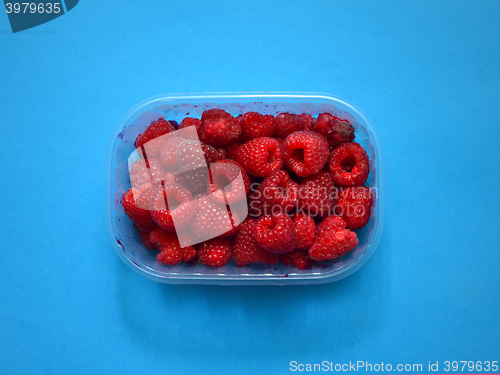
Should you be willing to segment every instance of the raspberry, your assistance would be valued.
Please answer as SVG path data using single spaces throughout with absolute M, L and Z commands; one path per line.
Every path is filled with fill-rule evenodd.
M 198 193 L 206 192 L 207 190 L 208 168 L 204 167 L 184 172 L 176 175 L 175 181 L 180 184 L 186 188 L 194 195 Z
M 125 192 L 122 198 L 122 202 L 125 214 L 129 217 L 136 227 L 144 230 L 149 231 L 157 227 L 151 216 L 149 209 L 149 200 L 156 188 L 149 184 L 145 184 L 138 188 L 131 187 L 127 192 Z
M 237 150 L 241 144 L 237 142 L 233 143 L 230 143 L 232 144 L 225 146 L 224 150 L 226 151 L 226 155 L 225 158 L 235 160 L 235 154 Z
M 259 177 L 264 177 L 277 170 L 281 169 L 283 162 L 282 151 L 277 140 L 272 138 L 264 137 L 255 138 L 239 147 L 235 155 L 236 159 L 245 169 L 249 173 Z
M 222 160 L 211 165 L 209 173 L 208 189 L 211 199 L 221 204 L 232 204 L 246 199 L 250 186 L 250 180 L 247 174 L 241 165 L 235 161 L 231 160 Z
M 290 176 L 284 171 L 280 170 L 274 172 L 267 176 L 254 193 L 251 198 L 253 201 L 251 204 L 252 212 L 255 216 L 268 215 L 277 212 L 288 212 L 295 208 L 297 204 L 299 195 L 299 185 L 291 180 Z
M 183 262 L 190 263 L 194 263 L 198 261 L 198 254 L 193 246 L 188 245 L 188 246 L 181 247 L 181 257 Z M 182 246 L 183 243 L 191 243 L 192 235 L 188 228 L 185 230 L 180 232 L 176 232 L 177 238 L 179 240 L 179 244 Z
M 243 222 L 237 235 L 234 242 L 233 253 L 233 257 L 237 266 L 240 267 L 253 263 L 275 264 L 278 260 L 278 256 L 268 252 L 258 245 L 254 238 L 253 231 L 256 221 L 255 219 L 249 218 Z
M 216 161 L 220 160 L 229 159 L 226 155 L 226 150 L 223 148 L 218 148 L 216 149 L 217 153 L 217 159 Z
M 176 176 L 170 172 L 168 170 L 166 173 L 165 171 L 164 183 L 167 184 L 176 182 Z
M 206 162 L 208 165 L 214 163 L 219 160 L 220 155 L 217 149 L 212 146 L 209 145 L 202 142 L 201 147 L 203 151 Z
M 160 188 L 152 195 L 150 202 L 151 215 L 154 221 L 162 228 L 170 232 L 180 231 L 188 227 L 193 220 L 194 214 L 194 201 L 190 192 L 184 187 L 176 183 L 172 183 Z
M 204 152 L 200 141 L 188 140 L 180 144 L 176 154 L 177 160 L 177 164 L 181 173 L 177 174 L 176 180 L 194 194 L 201 192 L 205 192 L 207 188 L 208 170 Z
M 155 159 L 146 159 L 140 158 L 132 164 L 130 168 L 129 175 L 132 187 L 140 188 L 144 184 L 152 184 L 155 186 L 160 186 L 163 179 L 165 175 L 159 161 Z
M 331 260 L 340 257 L 349 252 L 356 247 L 359 241 L 358 240 L 355 232 L 345 229 L 346 225 L 345 221 L 337 215 L 330 215 L 317 225 L 315 241 L 308 251 L 309 257 L 314 260 L 320 261 Z
M 185 117 L 181 122 L 179 126 L 179 129 L 183 129 L 189 127 L 189 126 L 193 126 L 195 127 L 198 134 L 200 134 L 201 120 L 199 119 L 187 117 Z
M 301 181 L 299 196 L 298 211 L 305 211 L 311 215 L 314 216 L 318 215 L 324 217 L 331 214 L 334 206 L 335 188 L 332 178 L 329 172 L 325 171 L 321 171 L 316 175 L 308 177 Z
M 300 269 L 310 269 L 315 262 L 309 258 L 307 250 L 301 249 L 296 249 L 294 251 L 280 255 L 279 258 L 280 262 L 286 265 L 290 265 L 293 267 L 297 267 Z
M 315 119 L 309 114 L 303 114 L 299 116 L 304 125 L 304 129 L 302 130 L 316 131 L 316 119 Z
M 225 154 L 225 151 L 223 154 L 213 147 L 203 142 L 192 140 L 184 140 L 177 146 L 177 149 L 172 151 L 175 155 L 176 161 L 179 166 L 181 171 L 192 170 L 198 168 L 205 167 L 210 164 L 215 162 L 220 159 L 221 155 Z
M 232 240 L 229 238 L 215 238 L 199 244 L 197 245 L 197 249 L 199 260 L 204 264 L 210 267 L 216 268 L 223 266 L 231 259 L 232 249 Z
M 181 258 L 183 262 L 190 263 L 190 264 L 195 262 L 198 260 L 197 253 L 196 249 L 192 246 L 188 246 L 186 247 L 181 248 Z
M 156 257 L 157 261 L 167 265 L 174 265 L 178 263 L 182 260 L 187 262 L 196 256 L 196 250 L 190 246 L 183 248 L 180 245 L 176 234 L 164 230 L 160 228 L 158 228 L 150 232 L 150 241 L 155 244 L 156 244 L 160 252 Z
M 278 143 L 282 150 L 283 150 L 285 142 L 285 139 L 278 137 L 273 137 L 277 142 L 278 140 Z
M 241 133 L 241 126 L 238 120 L 237 120 L 231 115 L 225 111 L 217 109 L 211 109 L 203 112 L 201 121 L 200 132 L 205 134 L 203 141 L 215 147 L 220 147 L 231 143 L 237 140 Z
M 163 142 L 163 143 L 160 149 L 160 162 L 163 167 L 167 169 L 174 170 L 177 168 L 177 158 L 176 154 L 179 147 L 186 139 L 179 137 L 173 137 Z
M 235 223 L 239 223 L 244 219 L 237 217 L 238 212 L 228 212 L 226 206 L 218 203 L 209 198 L 207 194 L 201 194 L 195 198 L 195 217 L 193 223 L 190 228 L 192 233 L 197 237 L 201 239 L 209 239 L 221 236 L 227 236 L 235 234 L 238 229 L 238 225 Z
M 175 131 L 175 128 L 167 121 L 161 118 L 156 121 L 152 122 L 144 132 L 138 136 L 134 144 L 135 148 L 139 150 L 144 147 L 146 151 L 147 157 L 155 157 L 159 155 L 160 151 L 161 144 L 164 141 L 160 139 L 158 142 L 154 142 L 155 139 L 161 136 L 169 133 Z
M 295 230 L 297 235 L 297 240 L 296 249 L 308 249 L 314 242 L 316 226 L 314 220 L 308 215 L 301 213 L 295 213 L 291 218 Z
M 304 129 L 304 124 L 299 116 L 297 115 L 286 113 L 282 113 L 276 116 L 276 129 L 274 134 L 278 137 L 285 138 L 289 135 L 295 132 L 300 131 Z
M 241 120 L 242 134 L 242 140 L 245 142 L 254 138 L 263 137 L 270 137 L 273 135 L 276 128 L 276 121 L 273 115 L 262 115 L 256 112 L 248 112 L 243 115 Z
M 259 218 L 256 223 L 253 230 L 254 236 L 256 241 L 259 246 L 268 251 L 275 254 L 283 254 L 294 250 L 297 240 L 297 238 L 293 224 L 290 218 L 284 213 L 279 212 L 271 216 L 267 215 Z
M 369 175 L 369 159 L 365 149 L 357 143 L 343 143 L 332 151 L 328 167 L 335 183 L 341 186 L 352 186 L 361 185 L 365 183 Z
M 300 177 L 295 174 L 284 162 L 283 165 L 281 169 L 289 174 L 293 181 L 294 180 L 296 182 L 300 182 L 295 178 L 299 178 L 300 180 Z M 283 152 L 284 143 L 285 145 L 285 140 L 281 138 L 277 137 L 274 137 L 274 139 L 276 139 L 282 150 Z
M 318 132 L 325 136 L 332 147 L 338 147 L 342 143 L 349 143 L 353 141 L 355 137 L 354 131 L 355 131 L 354 127 L 347 121 L 339 119 L 328 113 L 323 113 L 318 116 L 316 127 Z
M 370 217 L 372 201 L 372 197 L 369 188 L 362 186 L 357 187 L 349 187 L 341 189 L 339 196 L 335 203 L 335 212 L 345 220 L 348 228 L 352 230 L 362 228 L 370 221 Z
M 181 122 L 179 126 L 179 130 L 185 129 L 189 127 L 194 127 L 196 130 L 196 135 L 188 131 L 183 131 L 182 134 L 183 138 L 188 139 L 195 140 L 199 140 L 206 141 L 205 136 L 201 129 L 201 120 L 199 119 L 194 118 L 186 117 Z
M 157 245 L 154 243 L 150 241 L 150 232 L 152 232 L 148 230 L 144 230 L 139 227 L 134 225 L 136 229 L 139 234 L 141 241 L 147 248 L 152 249 L 157 249 Z M 158 228 L 156 225 L 155 228 L 152 229 L 154 229 Z
M 287 166 L 300 177 L 305 177 L 316 174 L 322 169 L 328 160 L 329 152 L 329 148 L 328 143 L 325 137 L 315 132 L 309 131 L 299 131 L 288 136 L 285 141 L 283 149 L 283 159 Z
M 205 154 L 200 141 L 190 140 L 186 140 L 179 145 L 176 153 L 177 163 L 178 167 L 181 172 L 194 170 L 198 168 L 207 168 L 207 163 L 205 159 Z

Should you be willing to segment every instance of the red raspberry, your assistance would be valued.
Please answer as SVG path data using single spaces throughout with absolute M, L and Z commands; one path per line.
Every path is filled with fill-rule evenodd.
M 287 166 L 300 177 L 305 177 L 316 174 L 322 169 L 328 160 L 329 152 L 329 148 L 328 143 L 325 137 L 315 132 L 309 131 L 300 131 L 290 135 L 286 138 L 283 150 L 283 159 Z
M 175 131 L 175 128 L 167 121 L 161 118 L 156 121 L 152 122 L 144 132 L 138 136 L 134 144 L 135 148 L 140 150 L 143 146 L 146 151 L 147 157 L 155 157 L 159 155 L 161 144 L 164 141 L 160 139 L 158 142 L 154 142 L 155 139 L 161 136 L 169 133 Z
M 334 206 L 335 190 L 335 186 L 330 173 L 326 171 L 321 171 L 316 175 L 308 177 L 302 180 L 300 187 L 298 209 L 300 212 L 305 211 L 313 216 L 325 217 L 331 214 Z
M 179 145 L 176 153 L 177 163 L 178 167 L 181 172 L 194 170 L 198 168 L 207 168 L 207 163 L 205 159 L 205 155 L 204 151 L 202 147 L 202 142 L 193 140 L 186 140 Z
M 296 249 L 308 249 L 314 242 L 316 226 L 313 218 L 308 215 L 301 213 L 295 213 L 291 218 L 295 230 L 297 235 L 297 240 Z
M 204 264 L 210 267 L 215 268 L 224 266 L 231 258 L 232 250 L 232 238 L 215 238 L 201 243 L 197 245 L 197 249 L 199 260 Z
M 167 184 L 176 182 L 176 176 L 170 172 L 166 171 L 168 172 L 165 172 L 164 183 Z
M 241 120 L 242 134 L 242 140 L 245 142 L 250 140 L 254 138 L 263 137 L 271 137 L 274 133 L 276 126 L 276 119 L 271 115 L 262 115 L 256 112 L 248 112 L 243 115 Z
M 144 184 L 152 184 L 155 186 L 160 186 L 163 179 L 165 175 L 159 161 L 155 159 L 146 159 L 140 158 L 132 164 L 130 168 L 129 175 L 132 187 L 140 188 Z
M 166 250 L 160 252 L 156 257 L 157 261 L 166 265 L 175 265 L 179 263 L 182 259 L 181 252 L 176 249 L 177 248 L 167 247 Z
M 308 251 L 303 249 L 297 249 L 293 251 L 279 256 L 279 259 L 283 264 L 292 266 L 293 267 L 297 267 L 300 269 L 310 269 L 314 263 L 314 261 L 310 259 L 308 255 Z
M 134 226 L 135 228 L 139 234 L 141 241 L 147 248 L 152 249 L 157 249 L 157 245 L 154 243 L 150 241 L 150 231 L 148 230 L 144 230 L 139 227 L 135 225 Z M 155 226 L 156 227 L 152 229 L 156 229 L 159 227 Z
M 194 195 L 198 193 L 202 193 L 207 191 L 208 168 L 204 167 L 188 171 L 186 171 L 176 175 L 175 181 L 180 184 L 186 188 Z
M 217 150 L 216 148 L 217 154 L 217 159 L 216 161 L 220 160 L 229 159 L 226 155 L 226 150 L 223 148 L 218 148 Z
M 304 124 L 301 119 L 300 116 L 292 114 L 286 113 L 282 113 L 276 116 L 276 129 L 274 134 L 278 137 L 285 138 L 292 133 L 304 130 Z
M 315 119 L 309 114 L 301 114 L 300 117 L 304 125 L 304 129 L 302 130 L 316 131 L 316 119 Z
M 197 253 L 196 249 L 192 246 L 189 246 L 181 248 L 181 257 L 182 261 L 190 264 L 195 262 L 198 260 Z
M 229 212 L 226 206 L 218 203 L 209 198 L 208 194 L 201 194 L 195 198 L 195 217 L 193 223 L 190 228 L 191 232 L 197 237 L 204 240 L 222 236 L 222 237 L 232 235 L 236 233 L 238 229 L 237 223 L 239 223 L 244 219 L 238 217 L 238 212 Z
M 346 225 L 345 221 L 337 215 L 331 215 L 317 225 L 316 232 L 316 237 L 313 245 L 309 248 L 308 252 L 311 259 L 319 261 L 325 261 L 334 259 L 340 257 L 354 249 L 359 242 L 355 232 L 345 229 Z
M 125 214 L 129 217 L 136 227 L 149 231 L 157 227 L 151 216 L 149 209 L 149 200 L 156 189 L 151 184 L 145 184 L 138 188 L 131 188 L 122 196 L 122 203 L 124 208 Z
M 335 183 L 341 186 L 352 186 L 361 185 L 365 183 L 369 175 L 369 159 L 365 149 L 357 143 L 343 143 L 332 151 L 328 167 Z
M 201 122 L 200 132 L 205 134 L 203 141 L 215 147 L 220 147 L 231 143 L 237 140 L 241 133 L 241 126 L 238 120 L 237 120 L 231 115 L 225 111 L 217 109 L 211 109 L 203 112 Z
M 182 186 L 176 183 L 167 184 L 155 192 L 151 198 L 150 203 L 151 215 L 154 221 L 162 228 L 170 232 L 180 231 L 186 228 L 192 223 L 194 216 L 194 201 L 190 192 Z
M 181 235 L 186 236 L 186 235 L 191 236 L 191 234 L 187 231 L 179 233 L 172 233 L 167 231 L 163 231 L 168 234 L 174 234 L 174 235 L 176 239 L 174 243 L 180 248 L 181 259 L 183 262 L 190 263 L 196 262 L 198 260 L 197 253 L 197 252 L 194 246 L 189 246 L 181 247 L 180 242 L 180 237 Z
M 259 177 L 264 177 L 277 170 L 281 169 L 283 162 L 282 151 L 277 140 L 272 138 L 264 137 L 255 138 L 239 147 L 235 155 L 236 159 L 245 169 L 249 173 Z
M 201 120 L 199 119 L 187 117 L 185 117 L 181 122 L 179 126 L 179 129 L 183 129 L 189 127 L 189 126 L 193 126 L 195 127 L 198 134 L 200 134 Z
M 250 186 L 250 180 L 247 174 L 241 165 L 235 161 L 231 160 L 222 160 L 211 165 L 209 173 L 208 189 L 211 199 L 221 204 L 232 204 L 246 199 Z
M 278 137 L 273 137 L 274 139 L 278 141 L 278 143 L 282 150 L 283 150 L 285 142 L 285 139 Z
M 226 157 L 224 158 L 236 160 L 235 159 L 235 154 L 237 150 L 241 144 L 237 142 L 233 143 L 230 143 L 232 144 L 225 146 L 224 150 L 226 151 Z
M 297 176 L 284 162 L 283 165 L 281 169 L 289 174 L 290 177 L 296 182 L 301 182 L 297 180 L 297 178 L 299 179 L 302 177 Z M 282 150 L 283 151 L 285 140 L 281 138 L 277 137 L 274 137 L 274 139 L 276 139 Z
M 294 250 L 297 240 L 297 238 L 293 224 L 290 218 L 284 213 L 277 213 L 270 216 L 268 215 L 260 217 L 255 224 L 253 231 L 255 239 L 258 245 L 270 252 L 276 254 L 283 254 Z
M 212 146 L 209 145 L 202 142 L 201 145 L 202 151 L 203 149 L 205 159 L 207 164 L 209 165 L 219 160 L 220 155 L 217 149 Z
M 160 228 L 153 230 L 150 234 L 150 241 L 157 246 L 160 253 L 156 256 L 157 261 L 166 265 L 175 265 L 180 262 L 182 258 L 181 256 L 180 245 L 178 241 L 177 237 L 174 233 L 168 232 Z
M 160 228 L 153 230 L 150 234 L 150 241 L 158 246 L 160 253 L 156 256 L 157 261 L 167 265 L 174 265 L 182 261 L 188 262 L 196 256 L 196 250 L 190 246 L 181 248 L 176 234 L 164 230 Z
M 299 185 L 291 180 L 290 176 L 284 171 L 280 170 L 272 173 L 264 179 L 257 190 L 253 193 L 251 198 L 252 200 L 251 207 L 255 216 L 268 215 L 277 212 L 288 212 L 295 208 L 297 204 L 299 195 Z
M 188 140 L 180 144 L 176 154 L 177 160 L 177 164 L 181 173 L 177 174 L 176 180 L 194 194 L 207 191 L 208 170 L 204 152 L 200 141 Z
M 160 161 L 162 166 L 167 169 L 173 170 L 177 169 L 177 151 L 179 147 L 186 139 L 179 137 L 173 137 L 163 142 L 163 143 L 160 149 Z
M 317 123 L 317 131 L 326 137 L 330 145 L 334 148 L 338 146 L 342 143 L 349 143 L 353 141 L 355 137 L 354 128 L 348 121 L 339 119 L 328 113 L 323 113 L 318 116 Z
M 205 135 L 201 128 L 201 120 L 199 119 L 187 117 L 182 120 L 180 125 L 179 126 L 179 130 L 182 130 L 190 127 L 194 127 L 196 131 L 196 135 L 191 131 L 182 131 L 181 133 L 183 138 L 186 139 L 199 141 L 200 140 L 204 142 L 206 141 Z
M 349 187 L 341 189 L 339 196 L 335 203 L 335 212 L 344 219 L 347 224 L 347 227 L 352 230 L 364 227 L 370 220 L 372 201 L 372 196 L 369 188 L 362 186 L 357 187 Z
M 254 238 L 253 231 L 256 221 L 255 219 L 249 218 L 243 222 L 235 239 L 233 253 L 233 257 L 237 266 L 240 267 L 253 263 L 262 263 L 270 265 L 275 264 L 278 260 L 278 256 L 268 252 L 258 245 Z

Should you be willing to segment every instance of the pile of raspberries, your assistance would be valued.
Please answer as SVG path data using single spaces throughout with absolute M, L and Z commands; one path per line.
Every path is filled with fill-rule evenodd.
M 270 265 L 280 262 L 301 269 L 308 269 L 316 262 L 329 261 L 342 256 L 355 248 L 359 242 L 355 231 L 369 223 L 372 203 L 371 190 L 364 185 L 369 175 L 369 158 L 362 146 L 354 142 L 355 130 L 351 124 L 328 113 L 322 113 L 316 119 L 308 114 L 281 113 L 275 116 L 249 112 L 236 117 L 220 109 L 210 109 L 203 112 L 201 119 L 186 117 L 180 124 L 160 118 L 139 135 L 134 143 L 140 158 L 131 165 L 129 173 L 132 187 L 123 195 L 122 201 L 125 212 L 132 221 L 145 247 L 159 251 L 156 260 L 166 265 L 200 262 L 209 267 L 222 267 L 232 258 L 237 266 L 259 263 Z M 248 205 L 247 217 L 238 217 L 230 212 L 230 221 L 222 219 L 228 215 L 227 205 L 238 204 Z M 183 236 L 208 239 L 195 245 L 182 247 L 179 240 Z M 188 128 L 198 136 L 191 139 L 177 137 L 175 131 Z M 210 237 L 215 227 L 221 234 Z

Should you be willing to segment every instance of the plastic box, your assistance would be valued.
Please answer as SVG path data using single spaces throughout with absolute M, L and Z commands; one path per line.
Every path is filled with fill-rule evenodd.
M 138 273 L 152 280 L 164 283 L 189 284 L 251 285 L 315 284 L 336 281 L 350 275 L 361 267 L 371 256 L 379 243 L 383 231 L 385 211 L 385 165 L 383 147 L 377 130 L 365 114 L 355 106 L 335 96 L 319 93 L 207 93 L 205 94 L 167 94 L 151 98 L 135 106 L 118 122 L 110 138 L 107 150 L 106 163 L 105 215 L 107 230 L 112 245 L 119 257 L 131 268 Z M 372 188 L 374 198 L 370 223 L 365 227 L 356 231 L 359 239 L 359 245 L 351 252 L 336 260 L 319 264 L 308 270 L 300 270 L 280 263 L 270 266 L 256 264 L 242 267 L 237 267 L 232 260 L 223 267 L 213 269 L 199 263 L 193 264 L 180 263 L 174 266 L 166 266 L 156 261 L 157 251 L 147 249 L 141 242 L 131 222 L 125 214 L 121 202 L 121 197 L 130 187 L 128 172 L 128 158 L 135 149 L 134 142 L 137 136 L 152 122 L 161 117 L 180 122 L 187 116 L 200 118 L 203 111 L 211 108 L 217 108 L 225 110 L 235 116 L 250 111 L 274 115 L 284 112 L 300 114 L 306 113 L 316 117 L 321 113 L 328 112 L 339 118 L 348 120 L 356 130 L 356 142 L 360 143 L 368 153 L 370 160 L 370 174 L 366 186 Z

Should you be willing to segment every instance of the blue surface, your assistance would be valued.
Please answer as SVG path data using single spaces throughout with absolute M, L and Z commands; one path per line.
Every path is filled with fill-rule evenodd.
M 425 373 L 429 361 L 438 362 L 442 373 L 444 361 L 499 361 L 500 259 L 499 247 L 500 99 L 500 5 L 498 1 L 332 2 L 279 1 L 275 2 L 168 2 L 152 1 L 81 1 L 70 13 L 36 28 L 12 35 L 6 13 L 0 12 L 0 96 L 1 156 L 0 247 L 3 256 L 0 265 L 0 374 L 102 373 L 229 374 L 290 373 L 290 361 L 304 363 L 367 361 L 373 364 L 421 363 Z M 377 126 L 384 142 L 387 164 L 387 220 L 381 245 L 365 266 L 356 273 L 334 284 L 294 287 L 217 287 L 160 285 L 140 277 L 119 260 L 108 241 L 104 221 L 104 160 L 108 137 L 121 116 L 134 105 L 150 96 L 170 92 L 246 91 L 325 91 L 345 98 L 363 109 Z

